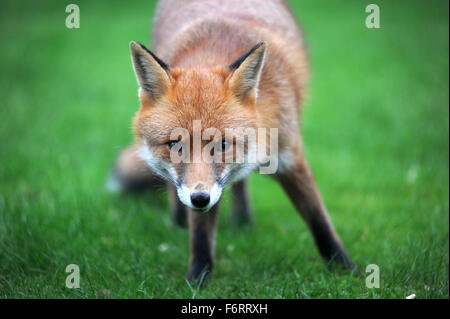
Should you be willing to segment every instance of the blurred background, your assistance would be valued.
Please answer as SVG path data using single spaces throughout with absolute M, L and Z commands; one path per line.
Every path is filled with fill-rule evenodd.
M 368 29 L 365 25 L 367 3 L 359 0 L 299 1 L 289 2 L 304 31 L 309 53 L 312 75 L 301 125 L 306 153 L 335 226 L 350 254 L 363 271 L 369 263 L 380 267 L 381 285 L 380 289 L 367 289 L 364 277 L 328 272 L 305 225 L 277 184 L 267 177 L 252 174 L 250 188 L 255 217 L 255 228 L 237 228 L 230 223 L 228 192 L 223 200 L 217 240 L 216 267 L 208 288 L 198 291 L 184 281 L 188 259 L 188 231 L 173 226 L 165 189 L 139 194 L 108 194 L 104 187 L 108 172 L 119 150 L 132 141 L 131 119 L 138 108 L 137 85 L 130 61 L 129 42 L 133 39 L 149 46 L 155 1 L 77 1 L 80 11 L 80 29 L 69 29 L 65 27 L 67 1 L 0 1 L 0 298 L 61 298 L 189 298 L 193 297 L 252 298 L 403 298 L 414 293 L 419 298 L 448 298 L 449 266 L 449 86 L 448 1 L 374 1 L 380 7 L 381 29 Z M 68 289 L 65 285 L 67 264 L 76 264 L 80 266 L 81 285 L 80 289 Z

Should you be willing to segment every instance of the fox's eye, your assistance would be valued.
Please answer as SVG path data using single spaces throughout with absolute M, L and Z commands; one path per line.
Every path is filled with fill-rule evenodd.
M 221 145 L 222 149 L 222 153 L 223 152 L 227 151 L 229 147 L 229 143 L 227 141 L 223 140 Z
M 177 143 L 178 145 L 178 141 L 169 141 L 167 144 L 167 145 L 170 151 Z

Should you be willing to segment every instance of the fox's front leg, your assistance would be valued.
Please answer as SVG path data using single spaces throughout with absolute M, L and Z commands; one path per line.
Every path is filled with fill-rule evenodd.
M 171 205 L 173 219 L 175 223 L 176 224 L 184 228 L 187 224 L 187 214 L 188 209 L 187 208 L 180 200 L 177 194 L 176 187 L 168 182 L 167 188 L 168 186 L 169 198 Z
M 218 203 L 205 213 L 199 213 L 188 209 L 188 215 L 190 239 L 190 253 L 188 279 L 191 282 L 197 282 L 200 286 L 208 274 L 212 271 L 215 252 L 215 247 L 216 227 L 218 215 L 219 203 Z
M 355 268 L 331 222 L 308 164 L 302 153 L 298 154 L 294 164 L 279 175 L 278 178 L 281 184 L 296 208 L 300 213 L 306 222 L 314 238 L 316 244 L 322 256 L 329 262 L 329 266 L 331 266 L 331 262 L 335 262 L 341 265 L 345 268 Z
M 231 203 L 232 207 L 231 212 L 231 221 L 239 225 L 253 225 L 253 215 L 251 207 L 249 200 L 248 190 L 247 179 L 242 180 L 232 185 L 231 192 Z

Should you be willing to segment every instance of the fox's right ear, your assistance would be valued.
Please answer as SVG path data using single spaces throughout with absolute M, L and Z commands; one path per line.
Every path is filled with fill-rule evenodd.
M 153 100 L 157 99 L 165 93 L 170 84 L 170 79 L 167 72 L 169 69 L 168 65 L 160 59 L 144 46 L 142 44 L 132 41 L 130 45 L 132 59 L 136 76 L 141 89 L 141 94 L 144 93 Z

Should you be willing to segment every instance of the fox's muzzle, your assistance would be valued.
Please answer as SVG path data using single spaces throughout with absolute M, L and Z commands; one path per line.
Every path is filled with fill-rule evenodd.
M 222 193 L 222 188 L 215 182 L 212 187 L 209 189 L 205 187 L 198 187 L 198 185 L 191 190 L 191 189 L 184 184 L 177 188 L 177 193 L 180 200 L 183 204 L 198 212 L 206 212 L 219 201 Z

